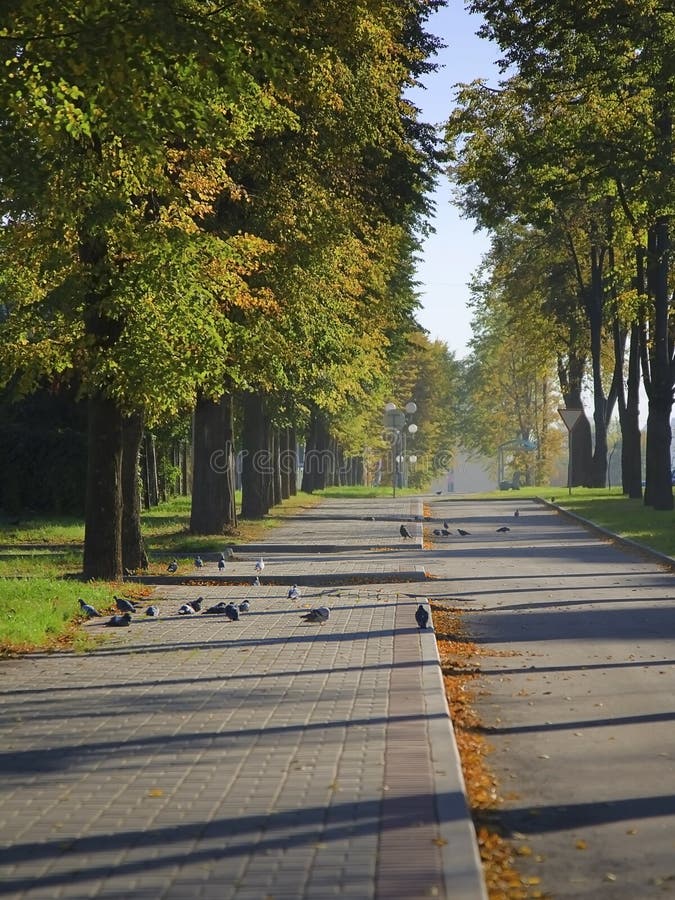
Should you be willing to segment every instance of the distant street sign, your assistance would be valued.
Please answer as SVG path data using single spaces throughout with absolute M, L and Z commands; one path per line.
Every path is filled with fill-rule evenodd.
M 565 408 L 559 408 L 558 411 L 566 426 L 569 432 L 572 430 L 583 413 L 583 409 Z

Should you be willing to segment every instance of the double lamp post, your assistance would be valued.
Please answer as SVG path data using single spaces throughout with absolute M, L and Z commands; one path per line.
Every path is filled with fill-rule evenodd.
M 396 497 L 396 487 L 407 487 L 407 471 L 408 462 L 413 463 L 417 461 L 416 455 L 407 456 L 407 434 L 414 435 L 419 427 L 413 423 L 408 423 L 407 417 L 413 415 L 418 410 L 415 402 L 409 401 L 402 410 L 397 407 L 395 403 L 390 402 L 385 405 L 384 420 L 385 428 L 393 434 L 392 449 L 392 480 L 393 496 Z

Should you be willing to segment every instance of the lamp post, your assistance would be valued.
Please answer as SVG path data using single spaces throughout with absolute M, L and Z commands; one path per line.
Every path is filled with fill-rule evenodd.
M 386 428 L 394 432 L 394 439 L 392 443 L 392 481 L 393 497 L 395 497 L 397 484 L 402 487 L 406 486 L 407 482 L 406 449 L 406 441 L 407 433 L 415 434 L 419 427 L 413 423 L 407 424 L 407 416 L 412 416 L 418 410 L 415 401 L 410 401 L 405 406 L 403 410 L 399 409 L 395 403 L 390 402 L 385 405 L 384 419 Z

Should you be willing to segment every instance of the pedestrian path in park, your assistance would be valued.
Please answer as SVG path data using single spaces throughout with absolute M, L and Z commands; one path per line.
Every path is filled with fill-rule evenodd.
M 430 897 L 484 900 L 485 893 L 445 700 L 433 632 L 418 630 L 413 613 L 425 594 L 420 501 L 400 498 L 386 502 L 328 501 L 270 531 L 261 585 L 219 583 L 158 585 L 153 600 L 161 610 L 157 620 L 137 616 L 128 629 L 105 629 L 94 620 L 84 626 L 101 639 L 92 652 L 42 654 L 0 661 L 0 712 L 3 736 L 0 757 L 0 896 L 18 898 L 153 898 L 240 900 L 319 900 L 340 895 L 362 900 L 412 900 Z M 237 623 L 212 615 L 177 616 L 179 604 L 202 595 L 204 609 L 222 599 L 251 604 Z M 300 616 L 318 604 L 330 607 L 330 618 L 325 625 L 307 624 Z M 274 584 L 274 571 L 300 584 L 300 598 L 289 600 L 286 585 Z M 392 572 L 417 572 L 417 581 L 390 583 L 377 580 Z M 405 521 L 414 537 L 405 540 L 398 531 Z M 249 565 L 246 547 L 235 565 Z M 370 576 L 361 585 L 347 576 Z

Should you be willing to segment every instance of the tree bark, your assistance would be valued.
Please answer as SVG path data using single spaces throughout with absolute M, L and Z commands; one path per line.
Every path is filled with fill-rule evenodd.
M 592 436 L 589 422 L 584 412 L 575 427 L 573 435 L 567 437 L 571 440 L 570 453 L 570 486 L 589 486 L 591 482 L 592 471 Z M 566 365 L 562 358 L 558 359 L 558 375 L 561 389 L 566 409 L 584 409 L 581 397 L 583 380 L 586 362 L 586 356 L 569 349 Z M 574 341 L 570 340 L 570 346 Z
M 653 299 L 653 340 L 650 353 L 641 342 L 644 381 L 648 399 L 646 466 L 647 475 L 644 502 L 657 510 L 668 511 L 673 509 L 673 494 L 671 480 L 671 436 L 670 418 L 672 407 L 671 347 L 669 337 L 669 286 L 668 282 L 670 245 L 669 220 L 667 216 L 661 216 L 649 231 L 648 240 L 649 265 L 648 270 L 649 292 Z
M 193 483 L 190 530 L 194 534 L 221 534 L 236 527 L 237 521 L 235 498 L 235 460 L 233 448 L 233 431 L 232 398 L 226 393 L 217 402 L 199 395 L 195 411 L 193 431 Z
M 282 503 L 283 497 L 281 463 L 281 433 L 279 428 L 271 427 L 269 431 L 270 448 L 272 457 L 272 465 L 273 469 L 272 482 L 272 505 L 276 506 Z
M 326 488 L 331 467 L 330 462 L 330 439 L 327 424 L 324 418 L 317 410 L 312 410 L 306 441 L 302 485 L 301 490 L 308 493 Z
M 97 579 L 109 581 L 120 581 L 123 573 L 122 554 L 122 416 L 115 402 L 98 393 L 88 399 L 88 459 L 86 485 L 83 575 L 87 579 Z
M 141 523 L 140 453 L 143 436 L 143 413 L 137 413 L 122 419 L 122 439 L 123 443 L 122 466 L 122 496 L 123 500 L 122 521 L 122 561 L 124 569 L 134 571 L 148 568 L 148 559 L 142 536 Z
M 243 447 L 242 472 L 242 502 L 241 517 L 249 519 L 261 519 L 268 513 L 271 504 L 272 480 L 273 469 L 269 446 L 269 432 L 265 398 L 259 394 L 247 393 L 243 397 L 243 420 L 242 437 Z

